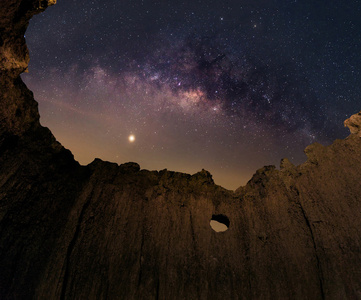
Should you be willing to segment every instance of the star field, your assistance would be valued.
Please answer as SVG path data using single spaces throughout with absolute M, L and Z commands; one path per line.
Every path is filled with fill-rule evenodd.
M 212 173 L 216 183 L 233 190 L 246 182 L 259 167 L 271 164 L 279 165 L 280 159 L 287 157 L 296 165 L 306 160 L 303 150 L 311 142 L 330 143 L 335 139 L 347 137 L 348 132 L 343 126 L 343 120 L 360 110 L 361 26 L 360 1 L 337 1 L 327 2 L 303 1 L 176 1 L 78 1 L 74 3 L 58 0 L 58 4 L 32 19 L 26 34 L 31 60 L 28 73 L 22 77 L 39 103 L 42 124 L 50 128 L 58 140 L 73 152 L 76 159 L 85 165 L 97 157 L 119 163 L 134 161 L 147 169 L 164 169 L 194 173 L 204 168 Z

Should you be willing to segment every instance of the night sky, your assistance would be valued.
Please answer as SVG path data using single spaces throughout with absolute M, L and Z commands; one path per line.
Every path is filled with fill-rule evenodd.
M 50 128 L 57 139 L 74 154 L 76 160 L 83 164 L 89 163 L 96 157 L 118 163 L 136 161 L 143 169 L 158 170 L 164 169 L 192 173 L 205 169 L 211 172 L 216 183 L 230 189 L 244 185 L 258 168 L 272 164 L 278 166 L 281 159 L 287 156 L 295 165 L 306 161 L 303 148 L 314 142 L 329 144 L 335 139 L 346 137 L 349 132 L 343 126 L 343 121 L 351 115 L 361 110 L 361 1 L 267 0 L 236 1 L 194 0 L 189 1 L 119 0 L 72 1 L 58 0 L 58 4 L 32 19 L 26 34 L 30 55 L 29 73 L 21 76 L 38 101 L 42 125 Z

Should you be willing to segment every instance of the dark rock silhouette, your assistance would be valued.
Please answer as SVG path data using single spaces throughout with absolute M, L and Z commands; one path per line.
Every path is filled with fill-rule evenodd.
M 354 116 L 347 123 L 352 133 L 346 140 L 338 140 L 326 147 L 316 143 L 306 148 L 307 162 L 296 167 L 286 159 L 282 161 L 280 171 L 271 165 L 258 170 L 248 184 L 234 192 L 216 186 L 207 170 L 191 175 L 164 170 L 160 172 L 143 170 L 134 162 L 121 165 L 96 160 L 88 166 L 80 166 L 74 159 L 71 153 L 59 144 L 48 129 L 40 126 L 36 100 L 18 76 L 27 69 L 28 54 L 23 36 L 31 16 L 45 9 L 54 0 L 8 0 L 0 2 L 0 241 L 0 299 L 361 299 L 361 145 L 359 116 Z M 228 217 L 230 227 L 225 233 L 215 233 L 208 224 L 214 214 Z

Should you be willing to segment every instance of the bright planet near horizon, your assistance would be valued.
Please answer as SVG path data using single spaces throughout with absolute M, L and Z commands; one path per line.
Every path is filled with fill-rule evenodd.
M 134 135 L 130 135 L 128 138 L 129 142 L 131 142 L 131 143 L 135 141 L 135 136 Z
M 327 145 L 339 138 L 345 138 L 350 132 L 343 127 L 343 121 L 361 110 L 361 6 L 359 1 L 335 1 L 231 0 L 227 1 L 209 0 L 156 1 L 152 0 L 84 0 L 72 1 L 58 0 L 56 5 L 50 7 L 43 13 L 33 17 L 25 35 L 30 54 L 29 73 L 22 74 L 22 78 L 38 102 L 42 125 L 48 127 L 59 142 L 73 153 L 76 160 L 85 166 L 96 158 L 120 164 L 136 161 L 142 169 L 155 170 L 165 169 L 192 174 L 205 169 L 211 173 L 216 184 L 233 190 L 245 184 L 258 169 L 266 165 L 279 165 L 282 158 L 288 158 L 294 165 L 306 161 L 303 151 L 309 144 L 316 142 Z

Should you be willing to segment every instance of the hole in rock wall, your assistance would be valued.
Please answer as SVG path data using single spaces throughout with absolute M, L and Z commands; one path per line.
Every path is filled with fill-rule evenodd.
M 210 221 L 210 225 L 213 230 L 217 232 L 224 232 L 228 230 L 230 223 L 230 222 L 227 216 L 221 214 L 219 215 L 212 215 L 212 217 Z

